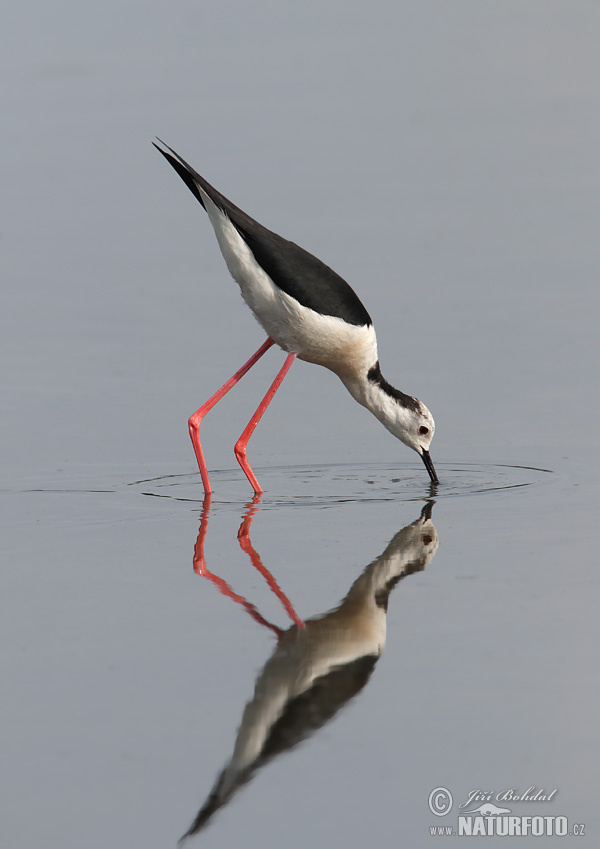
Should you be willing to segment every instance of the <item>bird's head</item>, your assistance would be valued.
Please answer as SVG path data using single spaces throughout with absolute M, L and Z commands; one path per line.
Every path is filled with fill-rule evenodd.
M 339 373 L 341 378 L 350 392 L 357 401 L 369 409 L 390 432 L 410 448 L 417 452 L 422 459 L 433 484 L 440 483 L 429 453 L 429 449 L 435 430 L 435 425 L 432 415 L 426 406 L 417 399 L 394 388 L 382 375 L 378 360 L 364 375 Z
M 435 425 L 433 417 L 427 407 L 416 399 L 410 399 L 416 403 L 409 405 L 405 405 L 401 401 L 397 401 L 395 419 L 387 426 L 390 431 L 406 445 L 416 451 L 422 459 L 431 479 L 432 483 L 440 483 L 429 453 L 429 448 L 435 432 Z

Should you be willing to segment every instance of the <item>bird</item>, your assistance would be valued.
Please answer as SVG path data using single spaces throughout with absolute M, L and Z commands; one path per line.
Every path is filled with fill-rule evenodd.
M 247 442 L 296 358 L 327 368 L 337 375 L 355 400 L 370 411 L 391 433 L 420 456 L 434 486 L 439 481 L 429 450 L 436 426 L 428 408 L 418 399 L 395 388 L 383 377 L 378 356 L 376 335 L 371 317 L 351 286 L 323 262 L 296 244 L 267 229 L 235 205 L 209 183 L 169 146 L 158 138 L 153 144 L 179 175 L 206 211 L 231 276 L 239 285 L 242 297 L 267 335 L 266 341 L 234 375 L 189 418 L 188 426 L 205 493 L 212 491 L 200 439 L 200 424 L 206 414 L 275 343 L 287 354 L 283 366 L 234 447 L 235 456 L 256 494 L 263 492 L 247 458 Z
M 244 598 L 238 595 L 220 578 L 216 584 L 220 591 L 245 607 L 254 619 L 277 633 L 277 643 L 270 657 L 257 676 L 253 695 L 246 705 L 237 732 L 231 756 L 218 776 L 210 793 L 181 842 L 203 829 L 216 812 L 227 804 L 239 789 L 250 781 L 257 771 L 276 757 L 307 739 L 332 719 L 367 683 L 385 647 L 389 596 L 402 579 L 426 569 L 438 550 L 439 537 L 432 520 L 434 501 L 428 501 L 422 509 L 419 518 L 397 532 L 381 554 L 365 567 L 336 608 L 310 617 L 285 629 L 279 629 L 259 617 Z M 205 507 L 197 549 L 202 549 L 208 517 Z M 216 577 L 204 570 L 200 573 L 212 580 Z

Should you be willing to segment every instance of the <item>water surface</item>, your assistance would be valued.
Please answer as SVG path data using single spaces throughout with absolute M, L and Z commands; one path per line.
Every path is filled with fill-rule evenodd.
M 559 789 L 550 803 L 514 802 L 512 814 L 563 815 L 596 836 L 598 582 L 594 538 L 598 512 L 598 170 L 600 13 L 587 3 L 483 5 L 465 0 L 434 9 L 424 4 L 223 4 L 14 6 L 2 34 L 0 99 L 5 120 L 3 170 L 3 390 L 2 579 L 5 697 L 1 845 L 23 848 L 174 846 L 203 807 L 244 737 L 243 712 L 292 673 L 261 677 L 285 656 L 315 683 L 316 701 L 287 699 L 281 718 L 257 711 L 264 738 L 194 841 L 205 846 L 429 846 L 431 825 L 456 824 L 456 808 L 472 790 Z M 264 341 L 227 274 L 204 213 L 149 144 L 159 134 L 239 205 L 267 225 L 317 254 L 355 287 L 376 322 L 382 371 L 393 384 L 423 399 L 437 419 L 432 455 L 442 483 L 432 491 L 422 464 L 356 405 L 333 374 L 296 363 L 249 445 L 249 457 L 266 493 L 256 502 L 233 459 L 233 445 L 282 362 L 282 352 L 270 351 L 203 423 L 203 441 L 215 491 L 207 513 L 187 433 L 186 418 Z M 434 817 L 427 798 L 439 786 L 451 790 L 455 806 L 447 817 Z M 332 637 L 299 652 L 311 619 Z M 282 651 L 282 634 L 292 634 L 294 651 Z

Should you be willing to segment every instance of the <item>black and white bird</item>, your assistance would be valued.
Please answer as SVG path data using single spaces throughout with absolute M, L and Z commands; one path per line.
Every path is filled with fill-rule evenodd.
M 189 420 L 189 428 L 205 492 L 212 491 L 199 437 L 200 423 L 206 414 L 241 378 L 274 343 L 288 353 L 284 365 L 235 446 L 236 457 L 256 493 L 263 491 L 247 460 L 247 442 L 296 357 L 328 368 L 339 377 L 355 400 L 369 410 L 395 436 L 422 458 L 433 484 L 439 483 L 429 450 L 435 427 L 431 413 L 419 400 L 396 389 L 384 379 L 379 365 L 376 336 L 371 317 L 351 287 L 329 267 L 305 250 L 262 226 L 216 190 L 171 148 L 161 142 L 165 149 L 155 146 L 177 172 L 207 212 L 229 271 L 240 287 L 241 295 L 269 337 L 258 350 Z
M 182 841 L 205 827 L 211 819 L 258 770 L 280 754 L 293 748 L 331 720 L 366 684 L 386 644 L 388 599 L 391 593 L 401 580 L 426 568 L 436 554 L 440 540 L 432 520 L 433 501 L 424 506 L 418 519 L 398 532 L 380 555 L 367 566 L 335 609 L 306 619 L 301 629 L 297 623 L 279 633 L 276 648 L 257 677 L 253 696 L 244 709 L 231 756 L 218 777 L 211 792 Z

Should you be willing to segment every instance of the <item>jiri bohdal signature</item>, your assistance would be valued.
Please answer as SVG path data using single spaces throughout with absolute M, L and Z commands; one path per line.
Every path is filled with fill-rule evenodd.
M 550 802 L 558 791 L 558 787 L 549 792 L 542 788 L 538 790 L 535 786 L 530 786 L 526 791 L 522 792 L 516 788 L 509 788 L 498 792 L 479 789 L 469 791 L 467 800 L 460 804 L 458 808 L 463 809 L 476 802 L 490 802 L 494 800 L 498 802 Z

